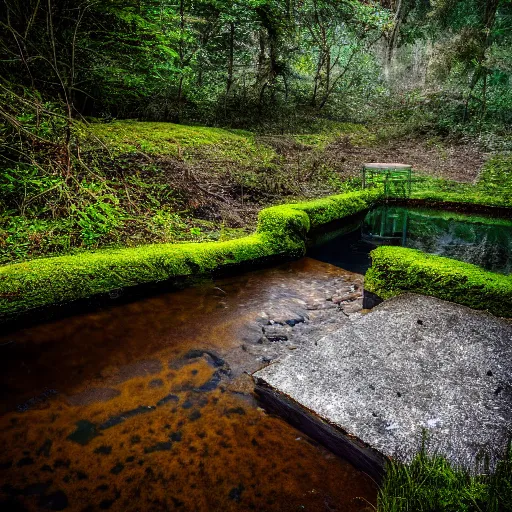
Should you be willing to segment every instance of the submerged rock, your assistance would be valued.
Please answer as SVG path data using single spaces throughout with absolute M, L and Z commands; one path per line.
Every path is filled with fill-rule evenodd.
M 148 454 L 160 451 L 169 451 L 172 447 L 172 441 L 164 441 L 166 442 L 162 442 L 156 443 L 156 444 L 149 447 L 145 447 L 144 449 L 144 453 Z
M 86 445 L 95 437 L 99 434 L 95 424 L 87 420 L 79 420 L 76 424 L 76 429 L 72 433 L 68 435 L 67 439 L 82 445 Z
M 63 491 L 59 490 L 49 495 L 42 496 L 39 501 L 39 507 L 55 511 L 60 511 L 66 509 L 68 506 L 68 497 Z

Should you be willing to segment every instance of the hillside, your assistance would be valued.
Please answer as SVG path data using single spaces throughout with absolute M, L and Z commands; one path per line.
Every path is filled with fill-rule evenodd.
M 70 177 L 35 166 L 14 166 L 0 176 L 1 203 L 0 228 L 0 264 L 49 255 L 65 254 L 104 247 L 127 247 L 150 243 L 215 240 L 223 240 L 242 236 L 254 227 L 258 210 L 265 206 L 306 198 L 313 198 L 360 187 L 360 169 L 364 162 L 397 160 L 412 164 L 418 173 L 461 182 L 474 182 L 486 157 L 477 145 L 448 143 L 436 138 L 424 140 L 392 137 L 386 127 L 369 129 L 363 125 L 327 122 L 315 133 L 264 135 L 250 131 L 136 121 L 81 124 L 77 143 L 80 160 L 79 172 Z

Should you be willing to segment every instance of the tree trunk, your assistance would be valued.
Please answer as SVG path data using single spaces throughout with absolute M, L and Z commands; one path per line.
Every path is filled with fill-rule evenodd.
M 183 78 L 184 68 L 184 41 L 185 19 L 185 11 L 184 0 L 180 0 L 180 29 L 179 52 L 180 76 L 177 97 L 177 122 L 181 122 L 182 114 L 182 106 L 183 84 L 184 76 Z
M 229 47 L 227 78 L 225 98 L 224 105 L 224 116 L 227 117 L 227 103 L 229 94 L 234 81 L 233 73 L 234 67 L 234 47 L 235 31 L 235 27 L 234 22 L 230 22 Z
M 387 46 L 386 51 L 386 55 L 384 68 L 384 72 L 386 79 L 389 79 L 389 74 L 394 51 L 400 30 L 401 25 L 404 17 L 405 11 L 403 0 L 398 0 L 397 3 L 395 14 L 393 22 L 393 28 L 389 37 Z
M 234 64 L 234 48 L 235 30 L 235 26 L 233 22 L 230 22 L 229 48 L 228 65 L 228 72 L 226 88 L 226 96 L 228 95 L 233 84 L 234 80 L 233 76 Z

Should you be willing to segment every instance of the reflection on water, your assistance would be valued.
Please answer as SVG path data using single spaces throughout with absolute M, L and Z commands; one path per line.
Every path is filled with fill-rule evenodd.
M 244 348 L 248 322 L 279 299 L 304 297 L 304 289 L 321 289 L 339 278 L 348 284 L 359 278 L 334 267 L 307 258 L 291 264 L 203 284 L 197 287 L 45 324 L 0 337 L 0 364 L 2 399 L 0 458 L 0 504 L 3 510 L 236 511 L 256 510 L 267 511 L 327 510 L 362 511 L 376 499 L 376 487 L 370 479 L 320 447 L 280 419 L 265 414 L 252 399 L 252 379 L 243 371 L 251 371 L 262 365 Z
M 512 221 L 471 216 L 433 210 L 386 206 L 380 206 L 370 211 L 359 226 L 350 233 L 326 240 L 320 240 L 309 252 L 310 256 L 355 272 L 364 273 L 370 265 L 369 252 L 380 245 L 397 245 L 418 249 L 424 252 L 452 258 L 474 264 L 491 271 L 507 274 L 512 273 Z

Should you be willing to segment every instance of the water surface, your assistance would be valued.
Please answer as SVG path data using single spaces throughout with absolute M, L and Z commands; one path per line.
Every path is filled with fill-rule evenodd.
M 439 255 L 474 264 L 491 271 L 506 274 L 512 273 L 512 221 L 487 217 L 438 210 L 389 206 L 382 205 L 373 209 L 348 233 L 343 230 L 318 237 L 308 252 L 309 256 L 333 264 L 351 271 L 364 274 L 371 264 L 369 252 L 381 245 L 397 245 L 420 250 L 424 252 Z
M 298 262 L 206 283 L 200 286 L 39 325 L 0 337 L 0 365 L 2 397 L 0 459 L 0 502 L 3 510 L 240 511 L 361 511 L 376 500 L 376 484 L 345 461 L 331 454 L 277 417 L 267 415 L 252 398 L 253 379 L 245 373 L 267 364 L 254 355 L 264 347 L 253 338 L 254 319 L 282 301 L 306 301 L 312 298 L 322 306 L 334 285 L 352 290 L 361 283 L 361 277 L 307 258 Z M 334 313 L 346 318 L 330 301 Z

